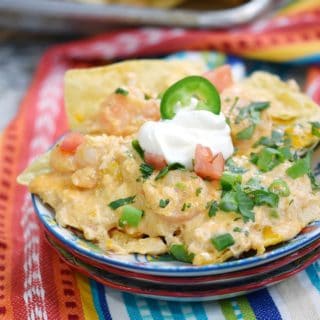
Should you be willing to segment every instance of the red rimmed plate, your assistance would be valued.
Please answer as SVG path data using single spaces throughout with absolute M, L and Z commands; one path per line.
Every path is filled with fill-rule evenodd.
M 55 244 L 56 244 L 64 250 L 75 257 L 80 261 L 92 266 L 99 268 L 101 270 L 115 274 L 124 277 L 157 284 L 192 286 L 196 284 L 204 285 L 205 284 L 224 284 L 251 279 L 261 274 L 265 274 L 289 264 L 310 253 L 320 247 L 320 239 L 317 240 L 310 245 L 304 247 L 297 251 L 275 261 L 256 267 L 239 271 L 228 273 L 209 276 L 191 277 L 172 277 L 156 276 L 128 271 L 112 267 L 98 262 L 78 253 L 67 246 L 52 235 L 45 231 L 47 237 L 53 240 Z
M 320 247 L 315 250 L 300 258 L 284 266 L 269 273 L 264 274 L 250 280 L 242 284 L 216 285 L 204 285 L 194 286 L 187 290 L 183 285 L 183 291 L 180 286 L 168 286 L 164 284 L 161 285 L 120 276 L 113 274 L 84 263 L 62 248 L 51 239 L 47 237 L 48 242 L 57 252 L 62 259 L 72 268 L 86 276 L 99 282 L 111 288 L 125 292 L 137 294 L 150 298 L 185 301 L 199 301 L 216 300 L 228 298 L 258 290 L 262 288 L 276 284 L 292 276 L 301 271 L 320 258 Z

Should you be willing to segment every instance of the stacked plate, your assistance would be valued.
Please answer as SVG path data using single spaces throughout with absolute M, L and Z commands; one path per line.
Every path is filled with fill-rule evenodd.
M 320 221 L 310 224 L 296 237 L 290 241 L 269 249 L 266 253 L 260 256 L 250 256 L 239 259 L 217 264 L 202 266 L 194 266 L 174 261 L 170 256 L 154 257 L 135 254 L 125 255 L 119 255 L 103 252 L 94 243 L 87 241 L 73 231 L 59 226 L 55 220 L 53 211 L 44 205 L 38 197 L 33 195 L 33 203 L 37 214 L 43 227 L 48 242 L 67 264 L 81 273 L 99 282 L 112 288 L 153 298 L 161 299 L 187 301 L 199 301 L 223 299 L 243 294 L 280 282 L 302 270 L 320 257 Z

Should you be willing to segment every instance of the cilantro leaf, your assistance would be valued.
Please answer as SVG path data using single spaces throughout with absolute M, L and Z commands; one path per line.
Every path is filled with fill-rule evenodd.
M 199 196 L 201 194 L 202 190 L 201 186 L 200 188 L 199 186 L 196 190 L 196 196 Z
M 149 178 L 152 174 L 154 170 L 154 169 L 151 165 L 144 163 L 142 163 L 139 168 L 142 175 L 143 179 L 145 179 Z
M 285 159 L 282 153 L 279 152 L 279 150 L 272 148 L 268 147 L 264 147 L 259 153 L 252 153 L 251 155 L 251 159 L 250 159 L 252 163 L 256 164 L 260 171 L 265 172 L 267 172 L 271 170 L 277 166 L 281 163 L 283 163 Z
M 120 94 L 126 96 L 130 93 L 126 90 L 120 87 L 116 89 L 115 92 L 116 94 Z
M 191 208 L 191 203 L 184 203 L 181 209 L 182 212 L 183 210 L 183 212 L 187 209 Z
M 278 207 L 279 200 L 279 196 L 276 194 L 272 192 L 264 190 L 257 190 L 253 191 L 249 194 L 251 195 L 255 205 L 259 206 L 264 205 L 266 205 L 272 208 L 274 208 Z
M 178 163 L 173 163 L 163 168 L 158 174 L 155 178 L 155 180 L 158 180 L 162 178 L 168 174 L 168 172 L 172 170 L 183 169 L 185 168 L 182 164 Z
M 275 130 L 273 130 L 271 134 L 271 137 L 266 137 L 264 136 L 259 139 L 254 145 L 254 147 L 261 145 L 269 147 L 276 148 L 281 145 L 284 144 L 284 132 Z
M 215 216 L 217 211 L 218 211 L 219 207 L 219 205 L 217 201 L 211 201 L 209 204 L 209 209 L 208 216 L 211 217 Z
M 257 190 L 263 189 L 265 188 L 261 185 L 260 180 L 258 177 L 253 177 L 252 179 L 251 177 L 243 187 L 243 189 L 247 192 L 249 192 Z
M 170 200 L 168 199 L 160 199 L 159 203 L 159 207 L 164 208 L 169 204 Z
M 252 210 L 254 206 L 254 202 L 252 200 L 245 192 L 240 189 L 242 188 L 237 188 L 236 195 L 239 211 L 245 221 L 251 220 L 254 221 L 254 213 Z
M 315 175 L 311 172 L 309 172 L 308 175 L 309 176 L 312 188 L 313 191 L 317 191 L 320 190 L 320 183 L 317 179 Z
M 255 124 L 252 124 L 248 126 L 248 127 L 237 133 L 236 138 L 239 140 L 247 140 L 251 138 L 253 136 L 256 126 Z
M 237 165 L 232 158 L 230 158 L 226 161 L 225 166 L 226 170 L 231 172 L 234 173 L 245 173 L 247 171 L 246 169 L 239 166 L 237 166 Z
M 236 118 L 235 122 L 238 123 L 247 118 L 251 119 L 251 121 L 255 124 L 257 124 L 260 120 L 260 112 L 265 109 L 269 107 L 270 103 L 268 102 L 251 102 L 247 107 L 241 108 L 237 117 Z
M 241 184 L 242 178 L 243 177 L 239 174 L 235 174 L 231 172 L 224 171 L 221 177 L 220 182 L 221 186 L 223 190 L 228 191 L 235 188 L 236 185 Z
M 311 163 L 310 165 L 311 158 L 311 154 L 309 151 L 308 153 L 304 158 L 296 160 L 293 165 L 286 170 L 287 175 L 291 177 L 293 179 L 299 178 L 300 177 L 311 172 Z
M 125 204 L 130 204 L 134 203 L 134 202 L 136 195 L 133 196 L 125 198 L 121 198 L 111 202 L 107 205 L 112 209 L 115 210 L 122 206 L 127 205 Z
M 238 210 L 238 205 L 236 197 L 236 192 L 234 191 L 229 191 L 224 194 L 219 204 L 219 208 L 223 211 L 230 212 L 237 212 Z
M 141 147 L 138 140 L 132 140 L 132 143 L 131 144 L 134 150 L 138 153 L 142 160 L 144 160 L 144 151 Z

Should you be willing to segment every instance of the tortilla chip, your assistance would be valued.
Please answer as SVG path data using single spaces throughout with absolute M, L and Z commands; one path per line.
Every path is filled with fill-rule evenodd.
M 51 171 L 50 164 L 49 165 L 50 157 L 50 152 L 48 152 L 36 158 L 17 178 L 17 181 L 19 184 L 28 186 L 32 180 L 36 179 L 34 178 L 40 175 L 45 174 Z
M 293 148 L 304 151 L 306 149 L 312 148 L 319 142 L 319 138 L 313 135 L 311 131 L 311 122 L 316 121 L 320 118 L 320 107 L 309 97 L 302 92 L 296 83 L 292 80 L 285 82 L 281 80 L 278 76 L 263 72 L 255 72 L 252 76 L 244 80 L 244 83 L 250 87 L 253 91 L 261 88 L 266 90 L 272 102 L 271 106 L 267 111 L 271 117 L 275 128 L 278 126 L 285 128 L 285 131 L 291 140 Z
M 268 110 L 269 113 L 274 121 L 287 124 L 297 122 L 304 122 L 315 121 L 320 118 L 320 107 L 302 92 L 300 90 L 297 84 L 293 81 L 283 82 L 278 76 L 270 74 L 266 72 L 256 72 L 251 76 L 243 81 L 254 88 L 259 88 L 266 89 L 277 103 L 272 105 Z
M 194 74 L 201 74 L 206 69 L 201 62 L 172 60 L 168 61 L 160 60 L 132 60 L 113 64 L 108 66 L 85 69 L 76 69 L 68 71 L 65 76 L 65 105 L 70 127 L 73 131 L 82 128 L 82 124 L 86 119 L 91 118 L 99 111 L 100 104 L 104 101 L 106 97 L 120 87 L 134 86 L 149 95 L 156 96 L 162 92 L 173 83 L 186 76 Z

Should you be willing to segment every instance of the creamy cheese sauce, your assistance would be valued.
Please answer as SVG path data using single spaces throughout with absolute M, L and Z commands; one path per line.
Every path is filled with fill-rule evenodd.
M 64 227 L 71 227 L 81 231 L 86 239 L 94 241 L 106 252 L 151 254 L 156 255 L 168 252 L 172 244 L 184 244 L 190 253 L 194 254 L 193 264 L 198 265 L 222 262 L 232 257 L 238 257 L 246 251 L 253 250 L 262 255 L 266 247 L 291 239 L 312 221 L 320 219 L 319 209 L 320 203 L 319 193 L 313 190 L 307 174 L 293 180 L 286 172 L 293 162 L 286 161 L 267 172 L 259 172 L 258 167 L 250 161 L 250 151 L 259 152 L 253 145 L 261 136 L 270 137 L 273 129 L 278 129 L 276 111 L 293 111 L 290 101 L 301 102 L 301 110 L 297 114 L 297 124 L 320 120 L 320 116 L 317 105 L 313 108 L 308 98 L 299 93 L 298 100 L 294 90 L 287 86 L 281 89 L 281 85 L 270 75 L 263 74 L 249 77 L 247 81 L 253 81 L 252 85 L 233 85 L 221 94 L 222 110 L 229 117 L 234 143 L 239 152 L 231 157 L 235 167 L 245 169 L 241 174 L 243 187 L 253 178 L 258 178 L 262 189 L 267 190 L 275 179 L 281 179 L 289 186 L 290 194 L 279 198 L 278 208 L 271 208 L 267 205 L 253 207 L 255 220 L 245 221 L 238 212 L 228 212 L 218 209 L 214 215 L 209 215 L 208 204 L 212 201 L 220 202 L 222 191 L 219 182 L 202 179 L 191 170 L 172 170 L 160 179 L 155 179 L 159 172 L 154 169 L 147 178 L 143 178 L 141 168 L 143 162 L 140 156 L 132 147 L 132 141 L 136 136 L 118 137 L 119 131 L 137 133 L 131 126 L 133 121 L 147 120 L 143 113 L 124 113 L 122 109 L 117 109 L 126 121 L 115 123 L 117 130 L 107 135 L 87 135 L 84 142 L 71 154 L 63 153 L 58 145 L 34 163 L 19 179 L 29 186 L 29 190 L 37 195 L 54 209 L 57 222 Z M 222 152 L 225 159 L 232 155 L 233 151 L 229 128 L 223 114 L 215 115 L 207 111 L 195 110 L 196 101 L 191 101 L 190 106 L 179 111 L 173 119 L 159 122 L 146 122 L 137 134 L 142 149 L 151 153 L 163 155 L 168 163 L 179 162 L 191 169 L 196 143 L 210 148 L 213 154 Z M 236 140 L 237 133 L 249 124 L 245 121 L 239 124 L 234 121 L 241 108 L 258 99 L 270 102 L 271 106 L 261 113 L 261 118 L 251 139 Z M 133 206 L 144 211 L 144 216 L 137 227 L 119 227 L 119 220 L 122 214 L 122 206 L 114 210 L 108 206 L 113 201 L 135 196 Z M 311 138 L 296 129 L 294 121 L 288 133 L 295 146 L 300 148 L 319 141 L 318 137 L 311 135 L 310 127 L 306 127 Z M 220 251 L 212 245 L 211 238 L 229 233 L 234 238 L 234 244 Z M 306 113 L 308 105 L 312 111 L 312 119 Z M 159 205 L 161 200 L 169 201 L 165 207 Z M 145 105 L 140 108 L 147 112 L 149 106 Z M 264 88 L 267 83 L 277 88 Z M 239 101 L 236 107 L 232 107 L 235 100 Z M 227 164 L 225 170 L 231 170 Z M 299 143 L 294 143 L 299 138 Z
M 217 115 L 205 110 L 183 109 L 177 112 L 173 119 L 155 122 L 149 121 L 143 124 L 138 133 L 138 139 L 141 146 L 145 151 L 155 154 L 163 156 L 168 164 L 176 162 L 183 164 L 186 168 L 191 169 L 197 143 L 209 148 L 213 154 L 222 153 L 225 160 L 233 154 L 234 150 L 230 134 L 230 128 L 226 122 L 225 116 L 221 113 Z

